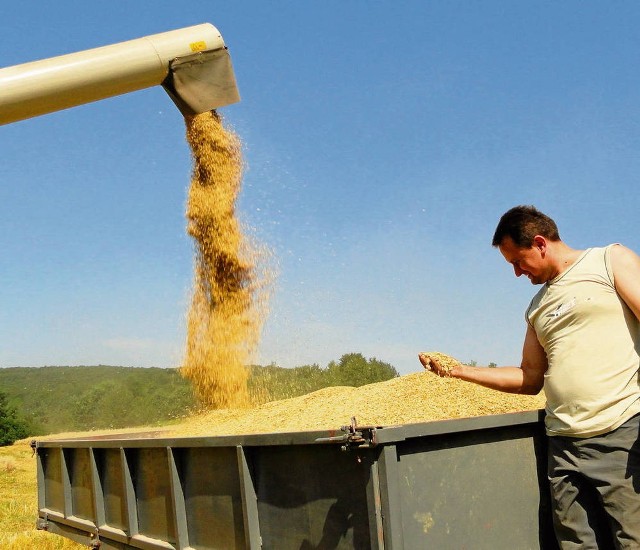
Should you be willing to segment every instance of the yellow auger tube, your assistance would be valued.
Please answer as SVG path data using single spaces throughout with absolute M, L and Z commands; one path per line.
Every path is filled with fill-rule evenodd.
M 229 56 L 221 35 L 213 25 L 206 23 L 120 43 L 0 69 L 0 125 L 33 117 L 162 84 L 183 113 L 198 113 L 240 101 Z

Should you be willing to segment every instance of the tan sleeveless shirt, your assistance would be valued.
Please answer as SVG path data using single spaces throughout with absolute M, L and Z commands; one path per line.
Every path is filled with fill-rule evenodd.
M 605 248 L 592 248 L 584 251 L 575 263 L 557 277 L 546 283 L 533 299 L 526 313 L 526 318 L 535 331 L 548 359 L 548 369 L 544 377 L 544 390 L 547 400 L 546 430 L 549 435 L 563 435 L 587 437 L 612 431 L 640 411 L 640 386 L 639 382 L 640 350 L 640 323 L 616 292 L 610 258 L 611 245 Z

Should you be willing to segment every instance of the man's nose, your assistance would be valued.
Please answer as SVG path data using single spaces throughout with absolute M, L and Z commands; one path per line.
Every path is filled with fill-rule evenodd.
M 524 272 L 523 271 L 518 265 L 515 265 L 513 266 L 516 277 L 520 277 Z

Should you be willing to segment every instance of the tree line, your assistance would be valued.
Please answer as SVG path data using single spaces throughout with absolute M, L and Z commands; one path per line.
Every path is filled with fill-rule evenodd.
M 64 432 L 160 425 L 178 421 L 195 413 L 200 408 L 189 382 L 182 377 L 177 369 L 143 368 L 98 365 L 88 366 L 13 367 L 0 369 L 0 447 L 26 437 Z M 285 369 L 274 364 L 264 366 L 256 365 L 249 367 L 249 389 L 257 404 L 299 396 L 330 386 L 358 386 L 385 381 L 400 375 L 392 365 L 374 358 L 366 358 L 360 353 L 348 353 L 324 367 L 314 364 Z

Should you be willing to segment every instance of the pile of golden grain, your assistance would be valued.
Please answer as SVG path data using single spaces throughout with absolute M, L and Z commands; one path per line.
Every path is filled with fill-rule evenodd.
M 502 393 L 456 379 L 439 377 L 425 371 L 406 375 L 383 382 L 357 387 L 329 387 L 303 396 L 269 403 L 250 409 L 233 409 L 210 411 L 193 417 L 170 429 L 168 434 L 181 436 L 246 434 L 334 429 L 350 423 L 350 417 L 355 416 L 359 425 L 388 426 L 453 418 L 460 418 L 544 408 L 545 399 L 543 394 L 532 396 Z

